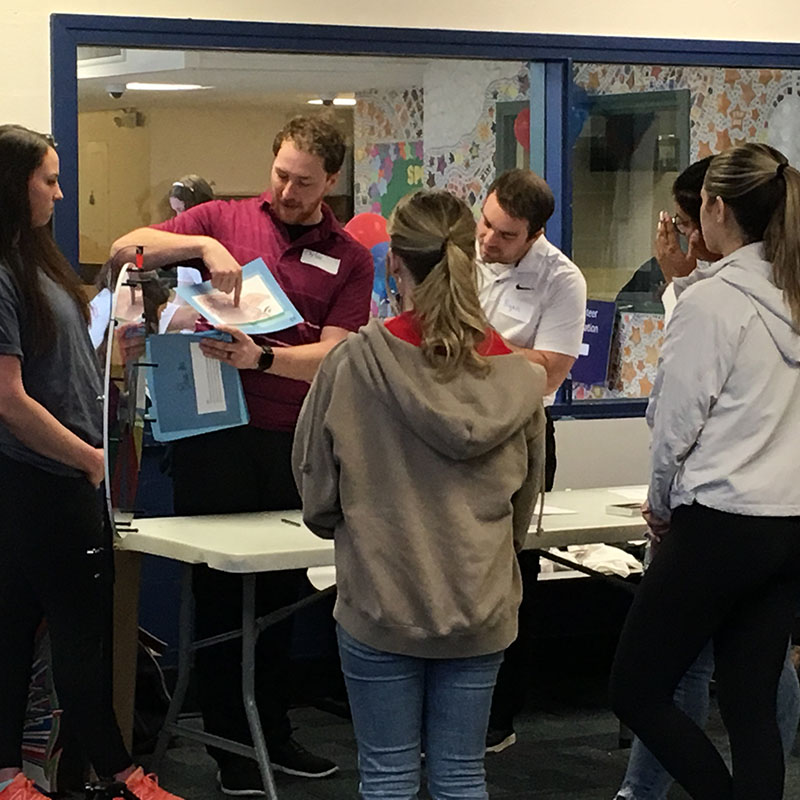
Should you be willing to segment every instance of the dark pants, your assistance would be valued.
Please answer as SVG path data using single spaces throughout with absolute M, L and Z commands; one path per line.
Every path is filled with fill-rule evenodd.
M 519 632 L 517 638 L 505 651 L 505 657 L 500 669 L 493 696 L 489 728 L 499 730 L 512 729 L 514 718 L 524 707 L 528 684 L 531 678 L 533 625 L 535 588 L 540 568 L 539 555 L 532 551 L 522 551 L 518 556 L 522 581 L 523 595 L 518 617 Z M 553 485 L 557 462 L 556 455 L 554 424 L 548 409 L 546 410 L 545 465 L 545 490 L 550 491 Z
M 733 515 L 696 504 L 675 509 L 670 531 L 659 548 L 638 589 L 620 639 L 610 682 L 613 709 L 695 800 L 780 800 L 783 795 L 784 765 L 776 711 L 777 689 L 800 590 L 800 517 L 784 518 Z M 714 643 L 719 707 L 731 741 L 733 777 L 706 734 L 673 704 L 673 694 L 681 678 L 711 637 Z
M 179 515 L 218 514 L 293 509 L 301 507 L 291 470 L 292 433 L 261 430 L 250 425 L 177 441 L 173 453 L 174 512 Z M 206 731 L 247 744 L 251 743 L 241 692 L 241 639 L 198 650 L 196 661 L 200 704 Z M 268 747 L 284 743 L 291 733 L 288 717 L 288 673 L 292 623 L 289 619 L 264 631 L 259 638 L 256 650 L 256 698 Z M 193 584 L 196 607 L 196 636 L 204 638 L 241 627 L 241 577 L 201 566 L 194 569 Z M 260 573 L 256 588 L 256 614 L 260 616 L 296 601 L 307 582 L 301 570 Z M 209 749 L 218 761 L 227 756 L 222 751 Z
M 21 741 L 31 672 L 34 637 L 43 617 L 47 620 L 51 649 L 53 678 L 61 707 L 87 758 L 101 777 L 110 777 L 133 763 L 125 747 L 113 712 L 110 645 L 113 573 L 110 531 L 104 524 L 99 495 L 86 479 L 58 476 L 0 455 L 0 688 L 0 768 L 21 766 Z

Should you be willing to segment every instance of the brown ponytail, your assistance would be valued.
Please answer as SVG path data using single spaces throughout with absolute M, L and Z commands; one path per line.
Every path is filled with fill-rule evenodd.
M 774 283 L 782 290 L 796 329 L 800 330 L 800 172 L 790 165 L 783 153 L 767 145 L 750 143 L 729 150 L 712 158 L 703 186 L 710 197 L 720 197 L 731 210 L 748 243 L 764 240 L 765 258 L 772 264 Z

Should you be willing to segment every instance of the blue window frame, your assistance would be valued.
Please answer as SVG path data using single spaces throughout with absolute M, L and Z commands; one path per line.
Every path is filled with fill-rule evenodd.
M 394 55 L 515 60 L 531 62 L 531 105 L 544 109 L 544 120 L 532 118 L 531 131 L 534 159 L 543 163 L 543 172 L 556 197 L 556 212 L 548 228 L 548 238 L 567 253 L 572 249 L 571 152 L 566 134 L 572 87 L 573 61 L 609 63 L 800 69 L 800 45 L 780 43 L 506 33 L 497 32 L 388 28 L 106 16 L 55 14 L 51 16 L 51 93 L 53 132 L 59 144 L 63 188 L 68 197 L 78 197 L 78 150 L 77 47 L 83 45 L 185 49 L 213 49 L 354 55 Z M 572 404 L 568 389 L 553 410 L 554 416 L 591 417 L 643 416 L 647 400 L 613 400 Z M 62 205 L 54 221 L 55 237 L 72 264 L 78 261 L 78 211 L 76 202 Z

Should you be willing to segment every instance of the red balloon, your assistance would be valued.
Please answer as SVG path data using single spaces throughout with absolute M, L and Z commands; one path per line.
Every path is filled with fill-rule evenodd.
M 528 107 L 520 111 L 514 121 L 513 129 L 516 140 L 526 151 L 530 149 L 530 108 Z
M 387 221 L 378 214 L 370 212 L 364 212 L 356 215 L 344 226 L 345 230 L 359 242 L 369 249 L 379 243 L 390 241 L 387 232 Z

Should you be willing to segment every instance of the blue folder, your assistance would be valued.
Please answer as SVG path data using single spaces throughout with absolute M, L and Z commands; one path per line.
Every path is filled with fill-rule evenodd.
M 224 362 L 217 362 L 221 369 L 221 373 L 225 410 L 198 414 L 190 345 L 208 336 L 231 341 L 230 336 L 217 331 L 206 331 L 201 333 L 150 335 L 146 339 L 147 377 L 152 404 L 150 412 L 153 436 L 158 441 L 170 441 L 222 429 L 244 425 L 250 422 L 238 369 Z

